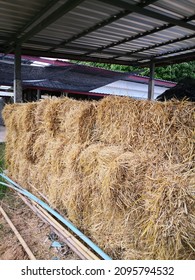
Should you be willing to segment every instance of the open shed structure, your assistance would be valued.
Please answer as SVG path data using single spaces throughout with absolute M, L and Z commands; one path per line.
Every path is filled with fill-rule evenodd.
M 15 78 L 14 95 L 15 101 L 20 102 L 22 94 L 21 83 L 21 54 L 50 57 L 107 63 L 139 66 L 141 67 L 150 66 L 151 71 L 148 95 L 149 100 L 153 98 L 154 77 L 154 66 L 162 65 L 191 60 L 195 59 L 195 4 L 194 0 L 95 0 L 34 0 L 30 1 L 20 0 L 1 0 L 0 11 L 0 52 L 6 54 L 11 53 L 15 53 Z

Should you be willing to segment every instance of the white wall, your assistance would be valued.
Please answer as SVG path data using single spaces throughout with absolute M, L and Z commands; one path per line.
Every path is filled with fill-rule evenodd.
M 89 92 L 103 93 L 108 94 L 136 97 L 140 98 L 147 99 L 148 93 L 148 85 L 146 84 L 138 83 L 129 81 L 119 80 L 115 82 L 114 82 L 99 88 L 95 89 Z M 154 99 L 159 95 L 165 91 L 169 87 L 155 86 L 154 89 Z

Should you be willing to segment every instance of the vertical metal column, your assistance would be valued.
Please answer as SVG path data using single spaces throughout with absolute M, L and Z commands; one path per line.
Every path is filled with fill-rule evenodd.
M 22 99 L 22 89 L 21 72 L 21 48 L 20 46 L 16 46 L 15 51 L 14 68 L 14 103 L 19 102 L 20 104 L 23 100 Z
M 41 99 L 41 90 L 39 89 L 37 89 L 37 100 Z
M 155 68 L 155 64 L 151 59 L 150 68 L 150 76 L 148 86 L 148 100 L 153 100 L 154 98 L 154 80 Z

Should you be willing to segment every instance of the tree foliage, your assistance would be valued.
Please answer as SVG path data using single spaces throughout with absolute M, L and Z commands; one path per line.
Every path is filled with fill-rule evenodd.
M 186 62 L 178 64 L 175 64 L 163 67 L 156 67 L 155 72 L 155 78 L 166 80 L 174 81 L 177 82 L 186 77 L 195 78 L 195 61 L 190 61 L 192 62 Z M 74 61 L 74 62 L 90 66 L 98 67 L 103 68 L 109 70 L 126 72 L 135 73 L 144 76 L 149 76 L 149 72 L 150 72 L 149 68 L 142 68 L 130 66 L 121 65 L 109 64 L 100 63 L 86 62 L 82 62 Z

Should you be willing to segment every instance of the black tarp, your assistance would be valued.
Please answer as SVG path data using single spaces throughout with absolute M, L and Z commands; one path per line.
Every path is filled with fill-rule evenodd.
M 174 87 L 171 88 L 167 90 L 156 98 L 159 101 L 163 101 L 173 99 L 183 100 L 185 99 L 192 102 L 195 102 L 195 79 L 191 78 L 184 78 Z
M 24 88 L 30 87 L 45 88 L 56 90 L 66 90 L 83 92 L 87 92 L 103 86 L 123 78 L 127 77 L 130 73 L 124 73 L 106 70 L 98 68 L 90 67 L 81 65 L 73 64 L 67 64 L 67 66 L 54 66 L 40 67 L 28 65 L 22 65 L 21 71 L 22 77 L 22 83 Z M 14 73 L 14 65 L 11 63 L 5 63 L 0 60 L 0 85 L 13 85 Z

